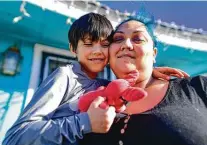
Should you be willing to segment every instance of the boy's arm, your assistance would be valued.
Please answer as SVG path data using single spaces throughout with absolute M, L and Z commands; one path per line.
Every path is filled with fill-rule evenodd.
M 174 76 L 180 78 L 184 78 L 182 77 L 186 78 L 190 76 L 185 72 L 179 69 L 168 67 L 156 67 L 154 68 L 153 69 L 153 77 L 157 78 L 161 78 L 166 80 L 170 80 L 170 76 Z
M 91 132 L 91 127 L 88 115 L 87 113 L 82 113 L 78 114 L 74 111 L 65 109 L 60 111 L 67 111 L 67 115 L 54 119 L 49 116 L 53 116 L 54 110 L 58 108 L 62 100 L 65 95 L 69 85 L 68 76 L 64 73 L 62 69 L 57 70 L 44 81 L 34 95 L 31 101 L 24 110 L 18 119 L 12 127 L 8 131 L 3 142 L 3 145 L 47 145 L 62 144 L 63 140 L 69 144 L 75 143 L 77 137 L 82 139 L 83 133 Z

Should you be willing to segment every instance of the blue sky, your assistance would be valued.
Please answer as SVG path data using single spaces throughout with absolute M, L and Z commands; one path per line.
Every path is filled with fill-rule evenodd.
M 101 1 L 101 3 L 102 3 L 109 6 L 110 8 L 117 9 L 123 12 L 126 10 L 129 12 L 133 12 L 135 10 L 137 11 L 140 7 L 141 5 L 145 7 L 148 12 L 152 13 L 155 17 L 155 19 L 160 19 L 163 21 L 168 22 L 172 22 L 172 21 L 179 25 L 185 25 L 186 27 L 199 29 L 200 28 L 205 29 L 203 30 L 207 31 L 207 1 L 181 1 L 183 2 L 175 1 L 126 1 Z

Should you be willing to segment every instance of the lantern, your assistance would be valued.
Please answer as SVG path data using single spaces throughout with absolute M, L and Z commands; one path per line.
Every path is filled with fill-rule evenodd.
M 9 47 L 6 51 L 2 53 L 1 66 L 0 65 L 1 72 L 2 74 L 7 75 L 13 76 L 20 72 L 20 66 L 22 58 L 20 51 L 17 47 L 16 45 Z

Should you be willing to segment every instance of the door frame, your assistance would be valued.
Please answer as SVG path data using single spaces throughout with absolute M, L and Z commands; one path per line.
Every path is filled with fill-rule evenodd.
M 63 49 L 55 47 L 48 46 L 40 44 L 35 44 L 34 48 L 33 59 L 31 68 L 31 72 L 29 84 L 28 88 L 27 93 L 25 104 L 25 106 L 29 103 L 33 95 L 39 84 L 40 78 L 41 67 L 43 56 L 43 52 L 52 53 L 50 54 L 60 55 L 68 57 L 74 57 L 74 56 L 70 51 Z

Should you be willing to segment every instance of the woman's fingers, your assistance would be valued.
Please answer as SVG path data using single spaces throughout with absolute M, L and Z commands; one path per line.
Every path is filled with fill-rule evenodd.
M 160 78 L 168 80 L 170 79 L 170 76 L 174 76 L 179 78 L 183 78 L 183 77 L 185 78 L 190 77 L 188 76 L 190 75 L 185 72 L 179 69 L 168 67 L 156 67 L 153 71 L 153 76 L 157 78 Z
M 154 69 L 153 72 L 153 77 L 157 78 L 161 78 L 165 80 L 170 80 L 170 76 L 166 74 L 163 73 L 159 70 Z

